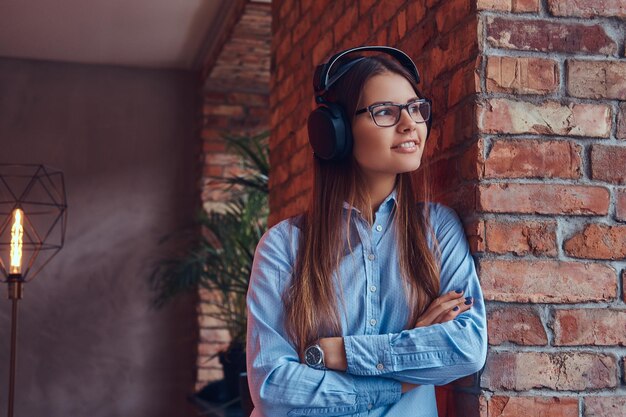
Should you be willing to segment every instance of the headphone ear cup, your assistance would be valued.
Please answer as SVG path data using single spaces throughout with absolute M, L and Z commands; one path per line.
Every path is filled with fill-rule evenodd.
M 339 161 L 345 159 L 352 151 L 352 134 L 349 120 L 346 116 L 342 106 L 335 103 L 324 103 L 310 113 L 308 120 L 308 130 L 309 142 L 313 149 L 316 156 L 323 160 L 330 161 Z

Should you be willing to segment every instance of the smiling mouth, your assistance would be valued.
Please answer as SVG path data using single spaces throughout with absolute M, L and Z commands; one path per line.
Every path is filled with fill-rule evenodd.
M 416 141 L 410 140 L 412 141 L 406 141 L 401 143 L 397 145 L 392 147 L 392 149 L 403 148 L 412 148 L 417 146 L 418 145 L 417 141 Z

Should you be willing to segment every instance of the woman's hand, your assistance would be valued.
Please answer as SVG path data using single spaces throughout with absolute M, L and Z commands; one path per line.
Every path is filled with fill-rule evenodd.
M 423 314 L 419 317 L 415 327 L 422 327 L 445 322 L 452 320 L 465 311 L 469 310 L 473 303 L 472 297 L 463 297 L 463 290 L 455 290 L 447 293 L 433 300 Z

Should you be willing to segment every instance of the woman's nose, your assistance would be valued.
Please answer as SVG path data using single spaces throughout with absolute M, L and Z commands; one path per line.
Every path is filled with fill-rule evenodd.
M 400 113 L 400 119 L 398 125 L 399 129 L 404 132 L 411 131 L 415 130 L 416 128 L 417 123 L 413 120 L 409 113 L 408 108 L 404 108 Z

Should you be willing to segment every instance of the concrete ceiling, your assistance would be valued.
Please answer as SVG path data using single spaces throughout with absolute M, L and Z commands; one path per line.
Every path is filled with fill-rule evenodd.
M 163 68 L 197 70 L 201 66 L 205 54 L 213 48 L 212 42 L 217 39 L 222 25 L 235 0 L 0 0 L 0 57 L 17 58 L 149 68 Z M 271 0 L 254 0 L 267 3 Z

